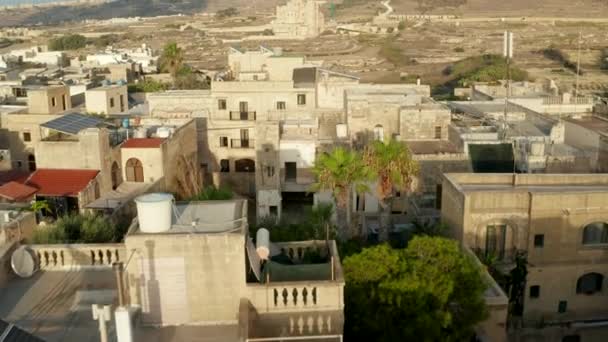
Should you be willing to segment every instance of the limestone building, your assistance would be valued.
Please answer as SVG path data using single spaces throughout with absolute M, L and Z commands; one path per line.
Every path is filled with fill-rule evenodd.
M 542 340 L 560 340 L 567 336 L 575 336 L 584 341 L 599 341 L 606 338 L 608 330 L 596 327 L 590 323 L 604 321 L 608 316 L 605 278 L 608 273 L 608 260 L 604 252 L 608 230 L 608 207 L 608 176 L 601 174 L 470 174 L 445 174 L 443 185 L 441 216 L 443 221 L 448 224 L 454 237 L 481 255 L 491 255 L 497 258 L 496 268 L 507 273 L 514 267 L 515 255 L 524 255 L 527 261 L 527 276 L 523 285 L 522 312 L 511 317 L 514 324 L 524 325 L 519 336 L 542 336 Z
M 305 198 L 314 179 L 310 170 L 318 153 L 329 150 L 337 144 L 361 146 L 372 139 L 386 140 L 392 137 L 404 140 L 404 136 L 414 139 L 447 139 L 447 125 L 450 110 L 432 101 L 429 86 L 410 84 L 362 84 L 357 77 L 321 68 L 302 57 L 284 56 L 272 50 L 262 47 L 254 52 L 231 49 L 228 57 L 231 68 L 230 75 L 221 81 L 212 82 L 210 90 L 196 91 L 175 91 L 148 94 L 150 117 L 160 120 L 180 120 L 184 118 L 196 118 L 198 130 L 199 159 L 207 175 L 207 181 L 219 186 L 227 185 L 239 193 L 257 197 L 257 216 L 262 217 L 272 214 L 281 215 L 283 208 L 283 198 Z M 417 130 L 403 121 L 411 120 L 410 116 L 416 116 L 428 125 L 423 130 Z
M 325 19 L 320 7 L 326 1 L 314 0 L 289 0 L 285 5 L 280 5 L 276 7 L 276 17 L 271 26 L 275 36 L 286 38 L 314 38 L 323 32 L 325 28 Z
M 129 229 L 123 243 L 60 245 L 31 245 L 27 247 L 39 258 L 40 271 L 34 277 L 18 278 L 8 267 L 0 269 L 0 313 L 4 319 L 20 324 L 27 331 L 33 332 L 48 341 L 81 341 L 98 338 L 98 323 L 91 316 L 91 304 L 112 305 L 107 310 L 112 316 L 106 324 L 109 337 L 117 342 L 150 341 L 166 342 L 203 340 L 213 342 L 261 341 L 317 341 L 338 342 L 343 340 L 344 277 L 335 241 L 299 241 L 283 243 L 269 242 L 270 257 L 261 257 L 257 250 L 262 244 L 253 242 L 248 231 L 246 200 L 194 202 L 174 202 L 169 198 L 165 206 L 150 210 L 138 208 L 138 216 Z M 0 261 L 9 260 L 16 242 L 0 245 Z M 138 197 L 139 204 L 154 203 L 158 198 L 165 199 L 167 195 L 154 193 Z M 318 252 L 323 262 L 308 263 L 306 253 Z M 48 298 L 48 308 L 42 312 L 31 311 L 41 303 L 39 298 Z M 112 263 L 122 263 L 121 267 L 112 270 Z M 276 260 L 289 260 L 288 264 Z

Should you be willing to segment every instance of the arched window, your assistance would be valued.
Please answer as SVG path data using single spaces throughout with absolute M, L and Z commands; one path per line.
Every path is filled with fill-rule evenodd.
M 253 160 L 249 159 L 240 159 L 235 161 L 235 168 L 236 172 L 255 172 L 255 163 Z
M 578 278 L 577 283 L 576 294 L 584 294 L 589 295 L 593 294 L 602 290 L 603 276 L 598 273 L 588 273 Z
M 112 164 L 111 171 L 112 189 L 116 189 L 121 182 L 121 176 L 119 166 L 117 162 L 115 162 Z
M 131 158 L 127 161 L 126 166 L 126 177 L 127 181 L 132 182 L 144 182 L 143 166 L 141 162 L 136 158 Z
M 376 125 L 374 128 L 374 140 L 380 141 L 384 141 L 384 133 L 383 126 L 381 125 Z
M 32 172 L 36 170 L 36 165 L 35 156 L 31 154 L 29 155 L 28 156 L 28 170 Z
M 585 245 L 604 244 L 608 244 L 608 223 L 604 222 L 595 222 L 585 226 L 583 230 L 583 244 Z
M 500 259 L 504 258 L 505 254 L 506 244 L 507 226 L 504 224 L 492 224 L 486 226 L 486 237 L 485 250 L 487 255 L 492 255 L 497 257 Z

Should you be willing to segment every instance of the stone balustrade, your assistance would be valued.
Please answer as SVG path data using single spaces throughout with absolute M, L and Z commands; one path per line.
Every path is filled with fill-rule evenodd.
M 343 298 L 343 292 L 344 282 L 340 281 L 315 281 L 311 282 L 288 282 L 264 284 L 248 284 L 249 295 L 248 297 L 251 303 L 258 313 L 292 312 L 334 310 L 342 310 L 344 305 Z
M 277 282 L 272 282 L 264 284 L 248 284 L 249 300 L 258 313 L 289 312 L 336 310 L 342 310 L 344 305 L 343 296 L 344 280 L 340 260 L 335 241 L 331 240 L 328 245 L 323 241 L 318 240 L 314 241 L 300 241 L 276 243 L 278 247 L 288 255 L 293 262 L 297 264 L 302 262 L 307 252 L 318 249 L 321 255 L 329 255 L 332 269 L 332 279 L 324 280 Z
M 62 244 L 28 245 L 37 255 L 40 270 L 59 270 L 67 268 L 71 269 L 78 268 L 108 268 L 112 267 L 112 263 L 120 261 L 126 261 L 126 250 L 124 244 L 116 243 L 110 243 L 106 244 Z

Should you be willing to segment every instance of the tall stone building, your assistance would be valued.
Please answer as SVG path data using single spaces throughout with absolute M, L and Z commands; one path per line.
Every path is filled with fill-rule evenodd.
M 318 36 L 324 30 L 325 24 L 325 19 L 320 7 L 326 1 L 312 0 L 292 0 L 281 6 L 277 6 L 276 11 L 276 18 L 272 23 L 272 29 L 275 36 L 295 38 L 310 38 Z
M 509 273 L 515 266 L 515 256 L 525 256 L 527 273 L 524 281 L 513 286 L 521 286 L 523 295 L 519 312 L 513 308 L 512 322 L 520 327 L 518 334 L 522 337 L 521 341 L 606 341 L 606 328 L 593 322 L 605 322 L 608 317 L 606 309 L 608 301 L 605 277 L 608 273 L 608 259 L 606 255 L 608 240 L 608 179 L 607 174 L 444 174 L 441 214 L 442 219 L 451 229 L 452 236 L 480 254 L 495 258 L 494 267 L 499 272 Z

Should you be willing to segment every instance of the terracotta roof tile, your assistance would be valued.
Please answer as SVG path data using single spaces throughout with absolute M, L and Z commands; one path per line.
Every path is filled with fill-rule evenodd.
M 124 148 L 157 148 L 166 140 L 163 138 L 131 138 L 124 142 L 121 147 Z
M 46 196 L 76 196 L 96 177 L 99 172 L 98 170 L 74 169 L 37 169 L 24 184 L 34 187 L 38 189 L 37 195 Z
M 36 188 L 13 181 L 12 181 L 0 186 L 0 196 L 8 199 L 12 201 L 24 201 L 28 199 L 34 195 L 37 191 Z

